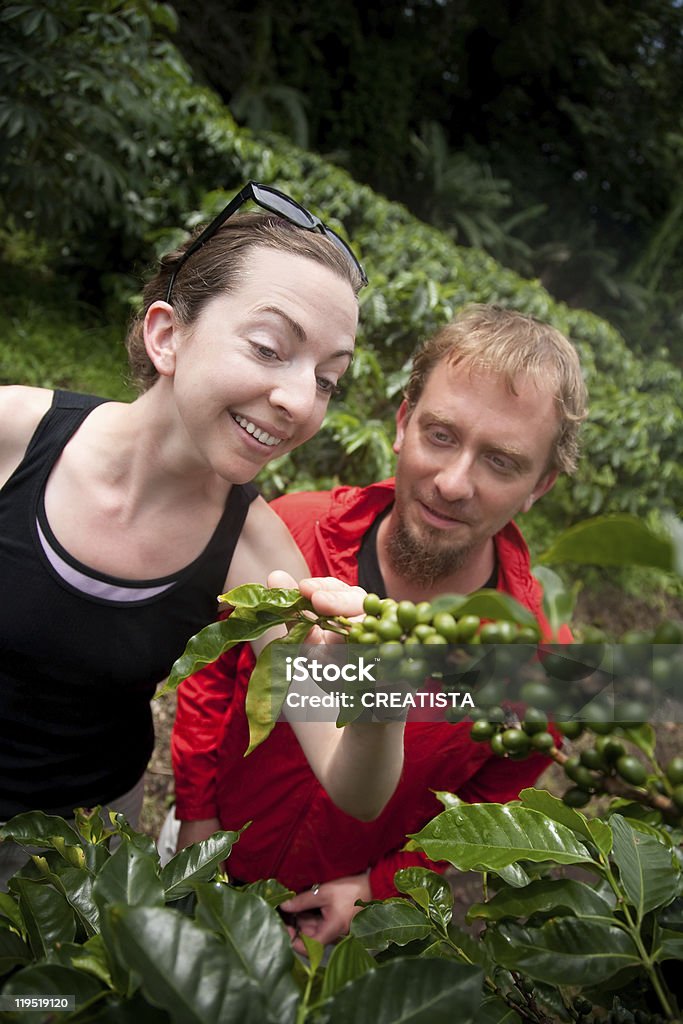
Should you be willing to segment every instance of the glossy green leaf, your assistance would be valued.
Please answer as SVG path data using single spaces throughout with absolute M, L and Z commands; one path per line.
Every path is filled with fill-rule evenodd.
M 458 607 L 458 616 L 475 615 L 481 618 L 494 620 L 501 619 L 509 620 L 522 625 L 536 626 L 536 618 L 529 610 L 510 596 L 499 591 L 483 589 L 474 593 L 466 598 Z
M 2 988 L 3 995 L 15 995 L 44 996 L 48 994 L 57 996 L 74 995 L 77 1006 L 87 1002 L 100 994 L 103 988 L 99 981 L 91 975 L 71 967 L 50 963 L 30 965 L 20 970 L 8 980 Z M 31 1019 L 27 1014 L 26 1020 Z
M 432 930 L 432 926 L 422 910 L 409 901 L 399 898 L 393 898 L 380 903 L 374 903 L 361 910 L 353 919 L 351 925 L 351 934 L 355 937 L 368 949 L 382 951 L 392 944 L 403 946 L 412 941 L 427 938 Z
M 82 970 L 99 979 L 106 988 L 113 988 L 112 979 L 105 945 L 101 935 L 97 934 L 89 938 L 84 944 L 72 943 L 63 943 L 51 948 L 49 955 L 49 961 Z
M 394 878 L 394 883 L 397 890 L 409 896 L 431 917 L 445 927 L 449 924 L 452 917 L 453 903 L 453 895 L 449 884 L 445 877 L 431 870 L 416 866 L 396 871 Z
M 683 932 L 666 929 L 657 927 L 653 941 L 653 950 L 652 954 L 654 961 L 659 962 L 671 959 L 676 960 L 680 963 L 683 962 Z
M 294 958 L 289 937 L 280 918 L 262 898 L 256 895 L 236 890 L 225 884 L 216 883 L 199 885 L 196 890 L 197 896 L 196 921 L 219 934 L 225 941 L 226 970 L 236 970 L 247 975 L 261 988 L 273 1015 L 284 1022 L 295 1017 L 299 993 L 291 974 Z
M 294 890 L 289 889 L 285 886 L 275 879 L 268 879 L 249 883 L 241 887 L 240 891 L 258 896 L 265 900 L 268 905 L 274 908 L 278 907 L 281 903 L 295 895 Z
M 630 904 L 634 907 L 639 921 L 651 910 L 669 903 L 677 896 L 680 871 L 674 864 L 672 850 L 657 839 L 636 829 L 620 815 L 616 814 L 610 818 L 614 837 L 613 859 L 619 869 L 621 883 Z
M 0 892 L 0 917 L 9 923 L 19 932 L 23 932 L 23 922 L 19 908 L 17 903 L 13 897 L 6 892 Z
M 240 833 L 232 831 L 219 831 L 198 843 L 194 843 L 178 852 L 162 869 L 160 878 L 165 891 L 165 900 L 170 901 L 178 899 L 193 891 L 196 883 L 209 881 L 221 867 L 222 863 L 228 856 Z
M 15 876 L 12 880 L 12 891 L 16 893 L 29 944 L 36 959 L 44 958 L 55 943 L 73 941 L 76 933 L 76 923 L 74 913 L 64 895 L 49 884 Z
M 266 994 L 246 972 L 235 969 L 226 971 L 226 947 L 222 938 L 169 908 L 128 908 L 120 905 L 107 908 L 106 915 L 117 959 L 128 971 L 136 973 L 141 980 L 141 989 L 147 999 L 167 1011 L 173 1024 L 222 1024 L 229 1021 L 237 1021 L 241 1024 L 262 1024 L 270 1019 L 266 1008 Z
M 548 921 L 538 928 L 525 928 L 511 922 L 501 922 L 494 930 L 487 932 L 485 942 L 495 960 L 502 966 L 512 970 L 518 970 L 535 979 L 558 985 L 598 985 L 625 968 L 640 965 L 640 958 L 631 938 L 619 927 L 572 917 L 559 917 Z
M 61 891 L 75 912 L 83 927 L 88 934 L 93 934 L 99 927 L 99 913 L 97 905 L 93 897 L 93 877 L 83 869 L 74 868 L 67 864 L 56 861 L 51 870 L 48 870 L 44 877 L 56 888 Z
M 506 865 L 497 869 L 498 876 L 508 885 L 514 888 L 522 888 L 528 885 L 532 880 L 530 876 L 524 869 L 521 863 L 515 863 Z
M 280 621 L 285 621 L 294 611 L 303 610 L 312 610 L 312 603 L 302 595 L 298 589 L 269 588 L 259 584 L 243 584 L 220 596 L 218 600 L 237 609 L 245 608 L 253 612 L 263 611 L 281 614 Z
M 164 906 L 164 886 L 158 875 L 158 858 L 153 858 L 128 841 L 124 840 L 98 874 L 93 886 L 93 897 L 100 908 L 107 904 L 121 902 L 131 906 Z
M 407 848 L 421 850 L 432 860 L 446 860 L 460 870 L 496 870 L 519 861 L 568 863 L 593 863 L 590 854 L 569 829 L 562 824 L 549 820 L 541 813 L 524 806 L 492 804 L 474 804 L 445 810 L 411 838 Z
M 271 643 L 263 649 L 252 672 L 248 687 L 245 705 L 249 728 L 249 745 L 245 757 L 266 739 L 274 727 L 283 705 L 289 685 L 283 672 L 276 677 L 273 668 L 273 647 Z M 288 635 L 277 640 L 278 645 L 286 644 L 297 645 L 303 641 L 310 630 L 310 623 L 299 623 L 291 629 Z
M 577 810 L 569 807 L 560 799 L 543 790 L 532 788 L 521 790 L 520 799 L 523 805 L 538 811 L 554 821 L 564 825 L 595 844 L 599 850 L 604 856 L 608 856 L 612 848 L 612 833 L 609 825 L 597 819 L 588 819 Z
M 376 968 L 377 964 L 373 957 L 369 954 L 361 942 L 352 935 L 347 935 L 342 941 L 335 946 L 326 968 L 321 996 L 322 1000 L 328 999 L 349 982 Z
M 442 959 L 419 960 L 399 958 L 363 975 L 342 988 L 324 1007 L 327 1024 L 359 1024 L 359 1012 L 362 1007 L 362 1020 L 378 1024 L 455 1024 L 474 1024 L 481 997 L 482 974 L 479 969 Z
M 475 1024 L 519 1024 L 521 1020 L 520 1016 L 498 996 L 491 995 L 484 998 L 478 1010 L 475 1022 Z
M 445 808 L 458 807 L 462 806 L 467 801 L 464 801 L 456 794 L 445 791 L 434 791 L 435 797 L 442 803 Z
M 272 625 L 272 621 L 246 621 L 233 616 L 226 619 L 211 623 L 189 640 L 184 652 L 175 662 L 164 685 L 155 693 L 155 700 L 175 690 L 183 680 L 219 658 L 224 653 L 239 643 L 254 640 L 263 635 Z
M 673 551 L 671 541 L 654 534 L 641 519 L 627 515 L 607 515 L 585 520 L 571 527 L 559 535 L 540 557 L 539 561 L 545 564 L 555 564 L 568 562 L 606 566 L 646 565 L 669 571 L 673 570 Z
M 543 586 L 543 611 L 550 625 L 554 635 L 558 634 L 561 627 L 572 621 L 577 595 L 575 588 L 569 590 L 558 574 L 544 566 L 534 566 L 533 574 Z
M 307 972 L 311 975 L 315 975 L 322 962 L 325 952 L 325 946 L 319 941 L 311 936 L 301 933 L 300 937 L 305 949 L 308 960 Z
M 78 847 L 82 840 L 75 830 L 65 819 L 58 816 L 45 814 L 41 811 L 33 811 L 17 815 L 4 825 L 0 827 L 0 839 L 12 839 L 20 845 L 26 845 L 55 848 L 55 839 L 62 839 L 62 845 Z
M 29 963 L 32 959 L 31 951 L 26 943 L 13 931 L 2 929 L 0 933 L 0 978 L 18 966 Z
M 614 901 L 610 903 L 597 891 L 584 883 L 570 879 L 539 879 L 533 881 L 523 889 L 504 889 L 494 895 L 488 902 L 474 904 L 468 909 L 467 920 L 480 919 L 496 921 L 506 918 L 529 918 L 533 913 L 564 910 L 574 913 L 577 917 L 606 920 L 611 918 Z

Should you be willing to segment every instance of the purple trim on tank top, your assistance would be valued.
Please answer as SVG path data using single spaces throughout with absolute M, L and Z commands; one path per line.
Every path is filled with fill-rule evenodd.
M 51 546 L 41 528 L 40 523 L 36 519 L 36 526 L 39 538 L 45 555 L 55 571 L 65 582 L 79 591 L 89 596 L 118 602 L 139 601 L 154 597 L 174 586 L 175 581 L 155 587 L 142 587 L 134 584 L 119 586 L 102 581 L 81 572 L 68 564 Z

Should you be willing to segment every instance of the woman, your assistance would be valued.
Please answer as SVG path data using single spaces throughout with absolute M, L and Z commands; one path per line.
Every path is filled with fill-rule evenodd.
M 250 183 L 194 241 L 162 260 L 161 269 L 145 289 L 142 315 L 132 326 L 127 342 L 132 369 L 143 393 L 130 404 L 18 386 L 0 389 L 0 576 L 3 588 L 0 647 L 0 822 L 34 807 L 69 816 L 75 807 L 106 804 L 121 808 L 135 823 L 142 799 L 142 776 L 154 744 L 149 699 L 192 634 L 216 616 L 216 595 L 245 581 L 265 582 L 275 566 L 297 579 L 308 573 L 303 559 L 279 519 L 248 483 L 271 458 L 290 451 L 317 432 L 338 382 L 352 359 L 357 319 L 357 296 L 365 277 L 347 245 L 304 209 L 273 189 Z M 400 770 L 400 726 L 355 726 L 339 733 L 331 723 L 327 730 L 301 731 L 301 742 L 318 776 L 341 806 L 361 817 L 376 815 L 391 792 Z M 333 581 L 308 581 L 302 585 L 321 612 L 360 612 L 358 594 Z M 270 212 L 231 217 L 250 198 Z M 281 574 L 270 583 L 294 582 Z

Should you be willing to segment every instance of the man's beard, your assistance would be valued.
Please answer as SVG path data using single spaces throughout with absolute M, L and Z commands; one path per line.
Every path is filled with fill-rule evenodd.
M 455 572 L 465 564 L 472 549 L 472 544 L 455 547 L 435 545 L 429 547 L 429 538 L 423 540 L 411 532 L 397 508 L 386 541 L 386 551 L 392 570 L 406 581 L 422 586 L 429 587 L 439 580 Z

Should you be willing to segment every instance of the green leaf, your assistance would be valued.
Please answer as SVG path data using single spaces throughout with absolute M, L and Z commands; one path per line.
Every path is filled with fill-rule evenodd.
M 112 988 L 113 984 L 105 945 L 101 935 L 97 934 L 91 937 L 82 945 L 74 943 L 63 943 L 53 948 L 50 952 L 50 962 L 57 963 L 85 971 L 99 979 L 108 988 Z
M 0 933 L 0 978 L 17 967 L 31 962 L 33 958 L 30 949 L 15 932 L 3 929 Z
M 478 968 L 443 959 L 410 959 L 398 958 L 352 981 L 335 994 L 324 1006 L 326 1024 L 358 1024 L 360 1019 L 378 1024 L 454 1024 L 474 1024 L 481 997 L 482 973 Z M 362 1018 L 358 1015 L 362 1007 Z
M 373 903 L 361 910 L 353 919 L 351 925 L 351 934 L 356 938 L 368 949 L 379 951 L 385 950 L 390 944 L 403 946 L 414 940 L 427 938 L 432 933 L 432 924 L 422 911 L 409 901 L 399 898 L 392 898 L 379 903 Z
M 33 811 L 17 815 L 0 828 L 0 839 L 12 839 L 17 843 L 23 846 L 30 845 L 43 848 L 47 847 L 56 848 L 55 839 L 61 839 L 60 847 L 67 846 L 79 846 L 82 840 L 75 830 L 65 819 L 58 816 L 48 815 L 41 811 Z
M 377 966 L 376 961 L 366 950 L 362 943 L 352 935 L 347 935 L 342 941 L 335 946 L 326 968 L 321 996 L 322 1000 L 328 999 L 346 984 L 360 977 Z
M 23 920 L 17 903 L 12 896 L 4 892 L 0 892 L 0 917 L 10 922 L 13 927 L 19 932 L 23 932 Z
M 280 622 L 284 622 L 291 617 L 292 612 L 302 610 L 314 610 L 311 602 L 302 595 L 298 589 L 270 588 L 257 584 L 243 584 L 218 597 L 220 602 L 230 605 L 238 609 L 246 608 L 253 612 L 265 611 L 275 613 L 287 613 L 280 616 Z
M 394 882 L 397 889 L 410 897 L 433 919 L 445 927 L 450 923 L 452 917 L 453 903 L 453 895 L 449 884 L 445 877 L 431 870 L 416 866 L 400 870 L 395 873 Z
M 577 595 L 574 589 L 568 590 L 560 576 L 553 571 L 543 566 L 534 566 L 533 574 L 543 587 L 543 610 L 554 634 L 557 635 L 561 627 L 571 621 L 573 614 Z
M 431 860 L 446 860 L 460 870 L 496 870 L 519 861 L 570 863 L 594 863 L 587 850 L 564 825 L 548 820 L 542 813 L 523 806 L 494 804 L 466 805 L 443 812 L 412 837 L 406 849 L 423 851 Z
M 294 958 L 289 938 L 281 920 L 261 897 L 233 889 L 225 883 L 197 885 L 197 905 L 195 916 L 196 922 L 216 932 L 224 939 L 225 947 L 226 971 L 236 970 L 247 975 L 261 988 L 275 1018 L 284 1022 L 295 1017 L 298 991 L 291 973 Z
M 671 541 L 654 534 L 639 518 L 626 515 L 608 515 L 592 518 L 576 524 L 561 534 L 540 557 L 539 561 L 545 564 L 555 564 L 567 562 L 605 566 L 645 565 L 669 571 L 673 570 L 673 551 Z
M 475 1024 L 519 1024 L 521 1017 L 498 996 L 491 995 L 484 998 L 477 1013 Z
M 48 884 L 16 876 L 12 881 L 12 890 L 16 893 L 20 910 L 31 949 L 36 959 L 44 958 L 53 944 L 61 942 L 70 942 L 74 940 L 76 932 L 76 923 L 73 911 L 63 894 Z
M 295 891 L 288 888 L 275 879 L 268 879 L 246 884 L 240 888 L 240 892 L 249 893 L 258 896 L 265 900 L 269 906 L 276 908 L 283 902 L 295 895 Z
M 198 843 L 192 844 L 177 853 L 162 869 L 160 878 L 165 891 L 165 900 L 170 901 L 178 899 L 193 891 L 196 883 L 210 880 L 220 868 L 222 863 L 229 855 L 233 845 L 238 840 L 240 833 L 232 831 L 219 831 Z
M 598 819 L 588 819 L 577 810 L 569 807 L 560 799 L 552 795 L 547 791 L 534 788 L 528 788 L 521 791 L 520 798 L 523 805 L 538 811 L 554 821 L 564 825 L 595 844 L 600 852 L 606 857 L 612 851 L 612 832 L 609 826 Z
M 307 972 L 312 976 L 315 975 L 322 962 L 325 951 L 324 945 L 314 937 L 301 933 L 300 937 L 304 945 L 308 962 Z
M 683 932 L 660 928 L 657 925 L 653 941 L 653 948 L 652 957 L 657 962 L 672 959 L 679 961 L 679 963 L 683 961 Z
M 457 608 L 458 616 L 473 615 L 492 620 L 503 619 L 510 620 L 522 625 L 536 625 L 537 620 L 529 610 L 510 596 L 499 591 L 483 589 L 474 593 L 466 598 Z
M 245 757 L 266 739 L 272 730 L 279 715 L 286 696 L 289 684 L 284 673 L 274 673 L 273 665 L 274 644 L 298 645 L 304 640 L 311 628 L 311 623 L 303 622 L 293 627 L 288 635 L 270 643 L 261 651 L 249 681 L 245 705 L 249 728 L 249 745 Z
M 515 888 L 522 888 L 531 882 L 531 877 L 524 869 L 521 864 L 510 864 L 502 867 L 497 870 L 498 877 L 506 883 L 506 884 Z
M 507 889 L 497 892 L 489 902 L 473 904 L 467 912 L 467 920 L 480 919 L 498 921 L 507 918 L 520 918 L 525 919 L 538 912 L 558 911 L 562 908 L 581 918 L 598 919 L 605 920 L 611 918 L 613 906 L 597 891 L 586 884 L 572 879 L 541 879 L 533 881 L 523 889 Z
M 232 616 L 226 619 L 211 623 L 189 640 L 184 652 L 173 665 L 167 681 L 155 694 L 155 699 L 175 690 L 182 681 L 205 666 L 215 661 L 224 653 L 239 643 L 257 639 L 273 625 L 272 621 L 248 621 Z
M 120 845 L 101 870 L 93 884 L 93 897 L 100 908 L 108 904 L 121 902 L 131 906 L 143 905 L 150 906 L 163 906 L 165 901 L 164 896 L 164 887 L 158 874 L 159 862 L 125 839 Z
M 217 935 L 169 908 L 129 908 L 120 905 L 107 908 L 106 913 L 117 959 L 126 969 L 139 977 L 141 990 L 151 1002 L 167 1011 L 174 1024 L 217 1024 L 224 1021 L 238 1021 L 242 1024 L 261 1024 L 268 1019 L 264 993 L 246 973 L 236 969 L 226 971 L 226 949 L 224 941 Z
M 495 960 L 502 966 L 512 970 L 518 970 L 535 979 L 558 985 L 598 985 L 625 968 L 640 965 L 640 959 L 632 939 L 621 928 L 571 917 L 559 917 L 546 922 L 540 928 L 524 928 L 511 922 L 504 922 L 486 933 L 485 942 Z
M 614 837 L 613 859 L 619 869 L 621 884 L 631 905 L 635 908 L 639 923 L 645 914 L 657 907 L 664 906 L 671 902 L 677 894 L 680 871 L 674 866 L 672 851 L 655 838 L 638 831 L 620 815 L 616 814 L 610 818 Z
M 28 966 L 13 975 L 3 988 L 3 996 L 14 995 L 44 996 L 48 993 L 55 996 L 74 995 L 77 1007 L 98 996 L 103 990 L 100 982 L 91 975 L 71 967 L 49 963 Z

